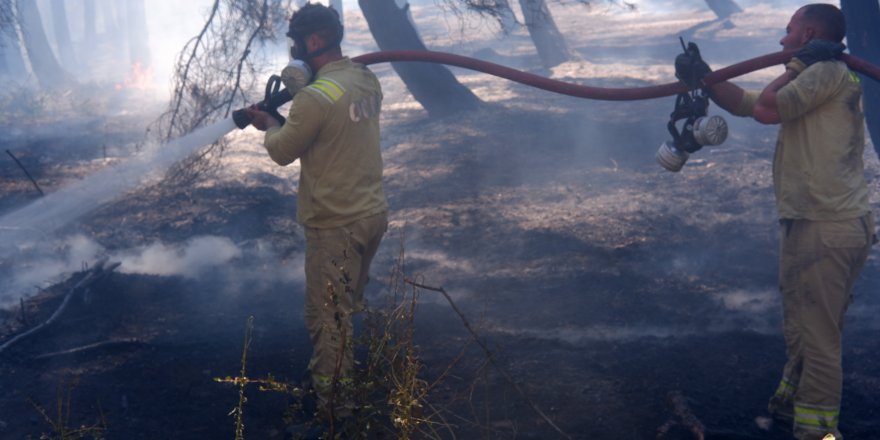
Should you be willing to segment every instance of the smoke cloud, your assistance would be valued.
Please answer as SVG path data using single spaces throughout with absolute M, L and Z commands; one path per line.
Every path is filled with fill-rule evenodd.
M 0 308 L 4 308 L 39 289 L 63 280 L 66 275 L 83 269 L 85 264 L 97 260 L 104 251 L 100 245 L 82 235 L 76 235 L 64 241 L 54 249 L 48 249 L 43 255 L 52 254 L 52 256 L 45 256 L 38 258 L 21 259 L 16 262 L 9 277 L 3 277 L 4 285 L 0 295 Z
M 206 270 L 218 266 L 226 264 L 242 255 L 242 251 L 229 238 L 212 236 L 195 237 L 182 245 L 169 245 L 157 242 L 141 248 L 115 255 L 111 260 L 122 262 L 119 271 L 123 273 L 135 273 L 170 276 L 177 275 L 189 278 L 196 278 Z
M 122 263 L 116 272 L 131 274 L 141 274 L 165 276 L 180 276 L 198 281 L 212 269 L 228 266 L 229 270 L 223 271 L 228 279 L 241 279 L 244 284 L 248 279 L 259 278 L 268 282 L 294 282 L 302 279 L 301 273 L 293 269 L 293 264 L 303 265 L 301 261 L 278 263 L 279 259 L 268 246 L 257 243 L 245 249 L 227 237 L 211 236 L 196 236 L 182 243 L 171 243 L 156 242 L 130 249 L 110 252 L 94 240 L 82 235 L 74 235 L 42 249 L 32 248 L 23 253 L 26 257 L 17 258 L 10 266 L 5 268 L 0 289 L 0 308 L 8 307 L 46 287 L 62 281 L 75 272 L 82 270 L 102 258 Z M 278 270 L 278 264 L 290 266 L 292 270 Z M 248 262 L 246 266 L 241 265 L 242 261 Z

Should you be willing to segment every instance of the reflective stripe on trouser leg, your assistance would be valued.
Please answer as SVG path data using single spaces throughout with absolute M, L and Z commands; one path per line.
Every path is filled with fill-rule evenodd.
M 785 238 L 780 267 L 784 306 L 791 315 L 795 324 L 791 329 L 799 340 L 799 349 L 801 358 L 800 377 L 796 385 L 794 433 L 798 439 L 821 439 L 828 432 L 841 439 L 836 423 L 840 405 L 842 384 L 841 353 L 841 335 L 845 313 L 851 301 L 852 287 L 865 262 L 869 248 L 870 236 L 864 224 L 867 218 L 832 222 L 796 221 Z M 790 327 L 787 321 L 786 330 Z
M 796 390 L 796 382 L 785 375 L 781 380 L 774 395 L 770 399 L 768 403 L 768 411 L 776 417 L 783 419 L 789 420 L 793 418 L 793 403 Z
M 832 434 L 836 440 L 842 439 L 842 437 L 837 429 L 838 424 L 839 412 L 838 407 L 823 407 L 795 404 L 794 431 L 796 438 L 804 440 L 814 440 L 823 439 L 828 434 Z
M 351 315 L 363 308 L 363 290 L 369 266 L 387 226 L 387 216 L 384 213 L 359 220 L 340 228 L 323 229 L 305 228 L 306 242 L 306 280 L 305 321 L 313 346 L 313 353 L 309 364 L 319 409 L 326 414 L 332 401 L 337 416 L 346 416 L 353 405 L 340 396 L 341 389 L 350 379 L 350 373 L 353 366 L 353 352 L 351 344 L 353 333 Z M 335 375 L 340 379 L 334 394 L 333 379 Z
M 776 397 L 782 401 L 787 402 L 792 400 L 794 396 L 796 389 L 795 385 L 791 381 L 788 377 L 783 377 L 774 395 Z

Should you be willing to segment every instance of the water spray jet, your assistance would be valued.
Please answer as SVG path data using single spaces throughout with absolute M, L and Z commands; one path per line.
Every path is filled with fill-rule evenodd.
M 168 168 L 175 163 L 195 152 L 202 147 L 217 141 L 236 127 L 231 117 L 201 128 L 159 147 L 155 147 L 119 165 L 108 167 L 77 182 L 63 189 L 40 198 L 26 206 L 0 218 L 0 258 L 7 256 L 13 247 L 48 236 L 83 215 L 129 191 L 134 189 L 152 177 L 156 177 L 157 172 Z

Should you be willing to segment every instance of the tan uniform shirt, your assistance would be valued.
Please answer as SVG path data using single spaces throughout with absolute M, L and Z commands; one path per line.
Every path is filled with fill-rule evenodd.
M 865 141 L 864 132 L 864 118 L 861 106 L 861 89 L 858 78 L 842 61 L 819 62 L 809 67 L 777 92 L 777 108 L 782 121 L 779 132 L 774 159 L 773 176 L 779 218 L 830 221 L 856 218 L 870 212 L 868 192 L 864 174 L 863 153 Z M 760 92 L 748 91 L 735 114 L 751 116 Z
M 382 186 L 383 166 L 380 149 L 379 118 L 382 96 L 381 87 L 375 75 L 364 66 L 346 58 L 324 65 L 317 73 L 315 81 L 295 95 L 285 125 L 267 130 L 265 137 L 265 146 L 271 158 L 280 165 L 286 165 L 300 158 L 301 166 L 297 207 L 297 221 L 305 226 L 315 228 L 331 228 L 345 225 L 355 220 L 386 211 L 388 207 Z

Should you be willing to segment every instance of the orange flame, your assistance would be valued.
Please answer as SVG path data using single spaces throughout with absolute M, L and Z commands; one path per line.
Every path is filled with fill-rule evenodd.
M 140 62 L 135 62 L 132 66 L 123 83 L 115 85 L 115 89 L 118 91 L 125 89 L 145 90 L 152 87 L 153 77 L 153 70 L 152 66 L 148 66 L 144 67 Z

